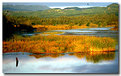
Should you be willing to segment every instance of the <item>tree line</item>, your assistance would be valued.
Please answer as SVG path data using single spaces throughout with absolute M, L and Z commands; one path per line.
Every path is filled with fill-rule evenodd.
M 36 25 L 47 25 L 45 26 L 51 25 L 55 25 L 53 26 L 60 25 L 66 25 L 64 24 L 71 25 L 76 25 L 80 26 L 84 24 L 88 24 L 90 23 L 97 24 L 99 26 L 114 25 L 118 25 L 118 16 L 117 16 L 114 14 L 96 14 L 94 15 L 76 16 L 67 16 L 53 17 L 46 18 L 34 17 L 30 16 L 32 17 L 23 16 L 19 16 L 19 17 L 14 16 L 6 15 L 7 20 L 15 24 L 15 25 L 19 25 L 24 24 L 29 26 Z

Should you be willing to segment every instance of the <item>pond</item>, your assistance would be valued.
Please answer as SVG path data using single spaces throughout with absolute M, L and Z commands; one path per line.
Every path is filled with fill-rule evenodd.
M 114 52 L 98 52 L 80 53 L 70 53 L 52 54 L 37 54 L 17 52 L 9 53 L 4 53 L 3 56 L 3 72 L 6 73 L 118 73 L 119 71 L 119 66 L 118 61 L 119 57 L 118 44 L 116 47 L 116 51 Z M 118 39 L 118 31 L 113 31 L 109 29 L 113 27 L 109 27 L 105 28 L 92 28 L 80 29 L 62 30 L 58 30 L 48 31 L 51 32 L 64 32 L 60 34 L 55 34 L 58 35 L 78 35 L 76 36 L 81 35 L 95 36 L 104 37 L 114 37 Z M 42 32 L 38 33 L 31 33 L 21 34 L 24 36 L 30 36 L 42 34 L 44 33 Z M 18 60 L 18 66 L 16 66 L 16 57 Z
M 50 33 L 55 32 L 62 32 L 64 33 L 56 34 L 57 35 L 85 35 L 92 36 L 105 37 L 118 37 L 118 31 L 115 31 L 109 30 L 114 27 L 105 27 L 101 28 L 89 28 L 79 29 L 75 29 L 63 30 L 59 30 L 45 31 Z M 36 33 L 25 33 L 21 35 L 23 36 L 30 36 L 42 34 L 42 36 L 44 32 L 40 32 Z M 48 34 L 44 34 L 44 36 L 50 35 Z

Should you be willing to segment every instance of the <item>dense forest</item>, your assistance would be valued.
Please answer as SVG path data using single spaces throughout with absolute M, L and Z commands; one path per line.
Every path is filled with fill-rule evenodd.
M 109 14 L 111 15 L 106 14 L 102 14 L 104 15 L 100 14 L 99 15 L 97 14 L 95 15 L 81 16 L 75 16 L 77 17 L 73 16 L 66 16 L 54 17 L 46 18 L 32 17 L 28 17 L 18 16 L 20 17 L 13 16 L 9 16 L 7 17 L 9 21 L 15 24 L 15 25 L 24 24 L 32 26 L 33 25 L 53 25 L 62 24 L 60 25 L 67 24 L 78 25 L 80 26 L 84 24 L 90 23 L 97 24 L 100 26 L 100 25 L 104 26 L 109 25 L 118 25 L 118 16 L 117 16 L 114 14 Z

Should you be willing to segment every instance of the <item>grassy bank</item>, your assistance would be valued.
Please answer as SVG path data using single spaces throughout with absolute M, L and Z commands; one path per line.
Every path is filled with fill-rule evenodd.
M 105 26 L 101 26 L 100 24 L 100 26 L 96 24 L 90 23 L 89 25 L 85 24 L 81 25 L 82 26 L 76 25 L 55 25 L 57 26 L 51 25 L 33 25 L 32 27 L 37 29 L 37 31 L 41 31 L 50 30 L 63 30 L 72 29 L 76 29 L 89 28 L 96 28 L 103 27 Z M 115 27 L 117 25 L 106 25 L 105 27 Z M 114 30 L 115 30 L 115 29 L 114 28 Z
M 9 52 L 22 52 L 39 53 L 59 53 L 76 52 L 81 52 L 102 51 L 115 51 L 115 48 L 116 44 L 115 40 L 108 37 L 102 37 L 86 36 L 65 36 L 61 35 L 63 36 L 53 35 L 46 36 L 36 35 L 38 36 L 27 37 L 15 36 L 14 39 L 12 39 L 8 41 L 4 41 L 3 44 L 3 51 L 4 53 Z

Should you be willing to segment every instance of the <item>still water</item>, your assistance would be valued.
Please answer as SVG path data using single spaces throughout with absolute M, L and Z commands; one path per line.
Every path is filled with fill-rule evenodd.
M 91 53 L 87 54 L 81 53 L 63 54 L 47 54 L 49 55 L 43 54 L 39 54 L 39 55 L 27 53 L 22 54 L 24 53 L 18 52 L 20 53 L 5 53 L 3 56 L 3 72 L 6 73 L 118 73 L 118 52 L 110 52 L 96 53 Z M 16 67 L 16 57 L 18 58 L 19 62 L 18 67 Z
M 114 27 L 104 27 L 102 28 L 91 28 L 79 29 L 75 29 L 63 30 L 59 30 L 45 31 L 48 32 L 64 32 L 60 34 L 55 34 L 58 35 L 77 35 L 75 36 L 82 35 L 94 36 L 103 37 L 118 37 L 118 31 L 115 31 L 109 30 Z M 43 34 L 43 32 L 40 32 L 36 33 L 25 33 L 21 35 L 23 36 L 32 36 L 36 35 Z M 43 35 L 46 36 L 50 34 L 48 34 L 44 35 L 46 34 Z
M 6 73 L 118 73 L 118 52 L 107 52 L 99 53 L 101 52 L 93 53 L 86 53 L 88 54 L 80 53 L 63 54 L 41 54 L 37 55 L 37 54 L 24 53 L 18 52 L 20 53 L 5 53 L 3 56 L 3 72 Z M 19 62 L 18 67 L 16 67 L 16 57 L 18 58 Z
M 118 48 L 118 44 L 116 47 L 116 52 L 99 52 L 81 53 L 72 53 L 64 54 L 66 53 L 60 54 L 38 54 L 24 53 L 20 52 L 16 53 L 4 53 L 3 56 L 3 72 L 6 73 L 118 73 L 119 69 L 117 68 L 119 67 L 118 62 L 118 54 L 119 56 Z M 109 28 L 96 28 L 80 29 L 62 30 L 54 30 L 50 32 L 65 32 L 61 34 L 56 34 L 59 35 L 78 35 L 76 36 L 81 35 L 95 36 L 104 37 L 113 37 L 117 39 L 118 37 L 118 31 L 111 31 L 110 28 L 112 27 L 107 27 Z M 36 35 L 42 33 L 42 32 L 38 33 L 34 33 L 24 34 L 21 35 L 26 35 L 31 36 Z M 16 57 L 17 57 L 19 62 L 18 63 L 18 67 L 16 67 Z

